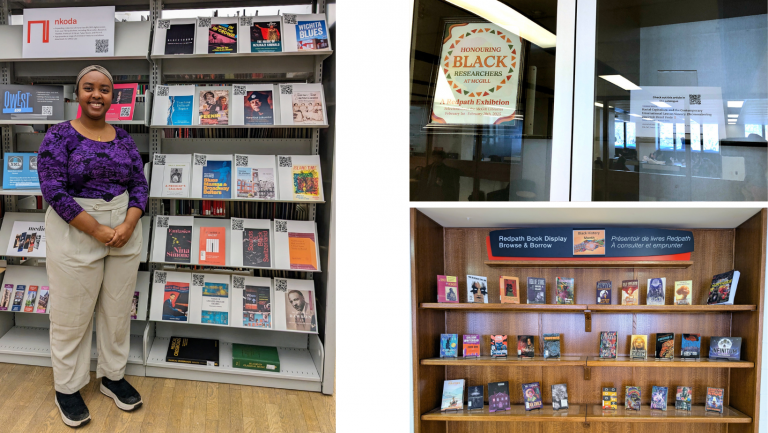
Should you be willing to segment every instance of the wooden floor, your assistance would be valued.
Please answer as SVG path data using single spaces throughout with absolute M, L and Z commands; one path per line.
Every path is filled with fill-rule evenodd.
M 235 432 L 272 433 L 315 432 L 326 433 L 335 431 L 335 397 L 317 393 L 236 385 L 144 377 L 126 376 L 127 380 L 141 393 L 144 403 L 142 407 L 129 414 L 118 409 L 112 400 L 99 392 L 99 382 L 92 371 L 90 383 L 80 391 L 91 413 L 91 422 L 75 431 L 79 432 L 140 433 Z M 52 368 L 0 363 L 0 432 L 75 432 L 64 424 L 54 403 Z

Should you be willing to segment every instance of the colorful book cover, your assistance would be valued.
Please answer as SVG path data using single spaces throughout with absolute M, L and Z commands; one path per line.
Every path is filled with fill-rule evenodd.
M 490 353 L 492 357 L 508 357 L 508 342 L 507 335 L 490 335 Z
M 3 189 L 19 189 L 23 190 L 34 189 L 40 189 L 40 184 L 37 169 L 37 161 L 38 155 L 35 153 L 4 153 L 3 185 Z
M 599 357 L 603 359 L 615 359 L 617 355 L 617 343 L 618 337 L 616 331 L 603 331 L 600 333 L 599 352 Z
M 700 359 L 700 348 L 701 338 L 700 334 L 682 334 L 681 343 L 681 358 L 686 359 Z
M 326 123 L 324 117 L 322 93 L 318 91 L 300 91 L 296 90 L 291 93 L 293 123 L 296 125 L 322 125 Z
M 647 335 L 635 335 L 633 334 L 631 338 L 630 359 L 647 359 Z
M 271 310 L 270 287 L 246 285 L 243 292 L 243 326 L 248 327 L 271 328 Z
M 575 256 L 605 256 L 605 230 L 573 230 L 573 237 L 574 246 L 573 255 Z
M 24 312 L 33 312 L 35 307 L 38 291 L 38 286 L 30 285 L 27 292 L 26 299 L 24 303 Z
M 518 304 L 520 303 L 519 283 L 519 279 L 516 277 L 500 276 L 500 299 L 501 303 Z
M 626 410 L 634 410 L 639 411 L 641 404 L 641 391 L 639 387 L 633 386 L 626 386 L 625 407 Z
M 680 410 L 691 411 L 692 405 L 692 388 L 683 386 L 678 386 L 676 395 L 675 408 L 676 410 Z
M 444 387 L 441 406 L 441 411 L 452 410 L 463 410 L 464 379 L 460 379 L 456 380 L 448 380 L 444 381 Z
M 243 231 L 243 266 L 252 267 L 271 267 L 271 255 L 269 238 L 270 236 L 270 229 L 257 229 L 245 228 Z
M 244 125 L 274 125 L 275 121 L 274 114 L 274 101 L 272 91 L 247 91 L 243 101 L 243 121 Z
M 566 278 L 556 277 L 556 304 L 571 304 L 571 305 L 575 303 L 574 288 L 574 278 Z
M 225 89 L 217 91 L 215 87 L 211 87 L 208 89 L 199 90 L 199 125 L 228 125 L 228 112 L 229 90 Z
M 718 388 L 713 388 L 707 387 L 706 406 L 706 411 L 713 411 L 721 413 L 723 412 L 724 396 L 724 389 Z
M 328 34 L 325 21 L 323 20 L 312 20 L 310 21 L 298 21 L 295 27 L 296 31 L 297 50 L 301 51 L 308 50 L 328 49 Z
M 231 198 L 231 186 L 232 162 L 228 160 L 227 161 L 215 160 L 206 160 L 203 170 L 202 187 L 202 198 L 218 199 Z
M 666 278 L 649 278 L 647 285 L 647 292 L 646 305 L 665 305 Z
M 559 358 L 561 353 L 560 348 L 560 341 L 561 337 L 559 333 L 552 333 L 548 334 L 543 334 L 543 356 L 545 359 L 554 358 Z
M 17 285 L 12 307 L 12 311 L 21 311 L 24 295 L 26 289 L 26 285 Z
M 189 226 L 169 226 L 167 231 L 166 244 L 165 261 L 172 263 L 190 263 L 191 253 L 192 228 Z
M 467 275 L 467 303 L 488 303 L 487 277 Z
M 276 198 L 275 175 L 273 168 L 263 168 L 237 167 L 237 198 L 255 198 L 269 200 L 273 200 Z
M 237 24 L 233 23 L 229 24 L 214 24 L 209 28 L 208 49 L 208 54 L 216 54 L 237 53 Z
M 654 386 L 652 387 L 651 402 L 650 407 L 653 411 L 655 409 L 665 411 L 667 410 L 667 400 L 668 388 L 666 387 Z
M 612 293 L 611 295 L 612 287 L 612 281 L 608 280 L 599 280 L 596 285 L 596 304 L 612 304 Z
M 258 20 L 255 16 L 250 28 L 251 36 L 251 52 L 282 52 L 281 33 L 280 22 L 271 20 Z
M 489 404 L 489 412 L 494 412 L 504 410 L 511 410 L 509 391 L 509 381 L 503 382 L 494 382 L 488 384 Z
M 175 321 L 181 321 L 186 322 L 189 303 L 189 284 L 178 282 L 167 282 L 164 287 L 164 301 L 162 309 L 162 320 Z
M 288 244 L 290 269 L 297 270 L 302 270 L 317 271 L 317 251 L 314 233 L 300 232 L 288 232 Z
M 13 297 L 13 284 L 4 284 L 2 295 L 0 298 L 0 311 L 6 311 L 12 306 L 11 300 Z
M 623 280 L 622 283 L 622 301 L 621 305 L 639 305 L 639 287 L 638 280 Z
M 225 283 L 217 283 L 205 282 L 202 291 L 202 315 L 201 322 L 207 324 L 228 325 L 229 297 L 229 285 Z
M 113 86 L 113 91 L 111 104 L 106 114 L 106 121 L 129 121 L 133 120 L 136 96 L 138 92 L 138 83 L 115 83 Z M 77 118 L 81 117 L 82 108 L 78 105 Z
M 140 293 L 141 292 L 135 291 L 134 294 L 132 301 L 130 313 L 131 317 L 131 319 L 137 319 L 138 313 L 138 305 Z M 41 295 L 42 297 L 42 292 Z
M 663 360 L 673 360 L 674 356 L 674 333 L 656 333 L 655 355 L 656 359 Z
M 199 246 L 199 264 L 203 265 L 220 266 L 225 266 L 226 262 L 226 228 L 222 227 L 200 227 Z
M 440 358 L 457 357 L 458 349 L 458 341 L 457 334 L 441 334 L 440 353 Z
M 169 103 L 167 117 L 167 126 L 187 126 L 192 125 L 193 108 L 193 101 L 194 97 L 191 95 L 183 95 L 179 96 L 169 96 Z
M 320 168 L 316 165 L 296 165 L 292 167 L 293 191 L 293 200 L 320 200 Z
M 617 389 L 610 387 L 602 387 L 602 399 L 603 397 L 602 405 L 602 409 L 611 410 L 616 410 L 618 407 Z
M 0 111 L 0 120 L 59 120 L 64 119 L 64 91 L 63 86 L 45 86 L 36 84 L 34 85 L 0 85 L 0 99 L 2 107 Z
M 165 49 L 164 52 L 166 55 L 175 54 L 193 54 L 194 50 L 194 42 L 195 24 L 171 24 L 170 27 L 166 31 Z
M 42 286 L 39 292 L 36 313 L 46 313 L 48 305 L 49 299 L 49 286 Z
M 527 282 L 527 304 L 546 304 L 546 282 L 544 278 L 528 277 Z
M 478 409 L 482 409 L 484 406 L 484 391 L 483 386 L 469 386 L 468 389 L 468 402 L 467 407 L 469 410 Z
M 467 335 L 463 335 L 463 357 L 480 357 L 480 336 L 476 334 L 469 334 Z
M 534 343 L 534 337 L 531 335 L 518 335 L 517 353 L 518 357 L 527 358 L 533 358 L 535 354 Z
M 437 275 L 438 295 L 438 303 L 458 303 L 458 282 L 457 277 L 451 276 Z
M 551 386 L 552 394 L 552 404 L 554 410 L 568 409 L 568 403 L 567 384 L 557 384 Z
M 716 275 L 712 279 L 712 281 L 707 302 L 708 305 L 721 304 L 733 304 L 733 299 L 734 299 L 738 282 L 740 276 L 740 272 L 735 270 Z
M 675 281 L 675 292 L 674 305 L 692 305 L 692 290 L 693 284 L 692 280 L 687 280 L 683 281 Z
M 524 397 L 525 410 L 528 411 L 543 408 L 543 403 L 541 397 L 541 392 L 539 382 L 531 382 L 533 383 L 522 384 L 523 397 Z
M 710 338 L 710 342 L 709 359 L 716 359 L 740 360 L 740 352 L 742 341 L 742 337 L 713 337 Z

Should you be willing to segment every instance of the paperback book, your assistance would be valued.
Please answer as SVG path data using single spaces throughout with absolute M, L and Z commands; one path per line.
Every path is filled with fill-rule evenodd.
M 742 337 L 716 337 L 714 336 L 710 338 L 710 343 L 709 358 L 712 359 L 740 360 L 740 352 L 742 341 Z
M 36 313 L 46 313 L 49 301 L 49 286 L 42 286 L 39 293 L 37 302 Z M 138 294 L 138 292 L 135 293 Z M 136 317 L 131 317 L 134 318 Z
M 232 155 L 197 154 L 196 152 L 193 156 L 191 198 L 217 199 L 220 200 L 232 198 Z
M 275 288 L 275 315 L 276 325 L 275 329 L 302 332 L 317 333 L 317 315 L 315 297 L 315 290 L 313 281 L 304 279 L 291 279 L 275 278 L 274 282 Z
M 318 253 L 316 223 L 312 221 L 303 221 L 274 219 L 274 248 L 275 268 L 280 269 L 306 271 L 320 271 Z
M 280 372 L 280 363 L 278 349 L 274 347 L 251 345 L 232 343 L 232 367 L 245 369 L 276 372 Z
M 291 84 L 279 84 L 279 105 L 281 124 L 286 125 L 327 125 L 327 120 L 325 102 L 323 90 L 321 83 L 314 83 L 302 84 L 295 83 Z
M 467 303 L 488 303 L 487 278 L 482 276 L 467 275 Z
M 219 344 L 218 340 L 181 337 L 173 337 L 170 340 L 169 346 L 166 357 L 166 362 L 171 362 L 212 366 L 219 366 Z
M 480 335 L 474 334 L 469 334 L 467 335 L 463 335 L 463 357 L 480 357 Z
M 539 382 L 533 382 L 531 383 L 523 384 L 522 387 L 524 399 L 525 409 L 527 411 L 538 409 L 540 409 L 544 406 L 541 397 L 541 392 Z
M 625 407 L 626 410 L 634 410 L 639 411 L 641 404 L 641 391 L 639 387 L 633 386 L 626 386 Z
M 599 280 L 596 285 L 596 304 L 612 304 L 612 297 L 611 293 L 612 287 L 612 281 L 608 280 Z
M 519 335 L 518 338 L 517 351 L 518 357 L 525 358 L 533 358 L 535 353 L 534 344 L 534 337 L 531 335 Z
M 152 181 L 150 187 L 150 197 L 163 198 L 188 198 L 190 195 L 191 159 L 192 155 L 186 154 L 155 154 L 152 167 Z
M 493 412 L 505 410 L 511 410 L 509 391 L 509 384 L 508 380 L 503 382 L 493 382 L 488 384 L 489 404 L 489 412 Z
M 556 304 L 575 304 L 574 287 L 574 278 L 566 278 L 556 277 Z
M 656 341 L 655 356 L 657 360 L 673 360 L 674 356 L 674 333 L 656 333 Z
M 468 400 L 467 407 L 469 410 L 478 409 L 483 409 L 484 405 L 484 391 L 483 386 L 468 386 Z
M 448 380 L 444 381 L 444 386 L 441 407 L 441 411 L 452 410 L 463 410 L 464 379 L 459 379 L 457 380 Z
M 275 157 L 268 155 L 244 155 L 234 154 L 236 169 L 236 198 L 241 199 L 264 200 L 273 200 L 277 199 L 277 179 L 276 175 L 277 171 Z
M 707 387 L 706 406 L 706 411 L 712 411 L 721 413 L 723 412 L 724 398 L 724 389 L 720 388 L 713 388 Z
M 437 275 L 437 286 L 438 290 L 437 297 L 439 303 L 458 303 L 458 279 L 454 276 Z
M 223 23 L 221 24 L 212 24 L 209 29 L 208 36 L 208 54 L 218 54 L 237 53 L 237 39 L 238 35 L 237 23 Z
M 324 14 L 282 14 L 282 22 L 284 33 L 284 42 L 283 51 L 298 51 L 331 50 L 330 44 L 325 16 Z
M 175 281 L 168 281 L 164 284 L 162 314 L 162 320 L 167 321 L 188 322 L 189 300 L 189 282 Z
M 41 258 L 45 257 L 46 250 L 44 221 L 15 221 L 12 227 L 8 247 L 6 252 L 6 256 L 31 258 L 34 257 Z
M 548 334 L 543 334 L 543 357 L 546 359 L 555 358 L 559 358 L 561 353 L 560 347 L 560 343 L 561 337 L 559 333 L 552 333 Z
M 612 387 L 602 387 L 602 409 L 611 410 L 616 410 L 618 407 L 617 389 Z
M 639 305 L 639 289 L 638 280 L 623 280 L 622 283 L 622 300 L 621 305 Z
M 546 304 L 546 283 L 544 278 L 528 277 L 527 282 L 527 304 Z
M 281 16 L 255 16 L 250 18 L 249 34 L 250 38 L 248 47 L 250 52 L 282 52 L 282 41 Z M 247 52 L 245 49 L 243 52 Z
M 0 99 L 2 99 L 2 110 L 0 114 L 0 120 L 36 120 L 40 121 L 49 120 L 65 120 L 64 109 L 64 95 L 63 86 L 23 85 L 0 85 Z
M 667 400 L 668 388 L 666 387 L 654 386 L 652 387 L 651 402 L 650 406 L 651 410 L 658 410 L 667 411 Z
M 135 107 L 136 97 L 138 93 L 138 83 L 114 83 L 111 104 L 106 114 L 106 121 L 129 121 L 133 120 Z M 78 104 L 77 118 L 81 118 L 82 108 Z
M 567 384 L 557 384 L 551 386 L 552 396 L 552 405 L 554 410 L 568 409 L 568 403 Z
M 199 259 L 198 264 L 212 266 L 226 266 L 226 228 L 222 227 L 199 227 Z
M 631 338 L 630 359 L 647 359 L 647 335 L 635 335 L 633 334 Z
M 508 357 L 508 340 L 507 335 L 490 335 L 490 353 L 492 357 Z
M 618 339 L 616 331 L 603 331 L 600 333 L 599 352 L 599 357 L 602 359 L 615 359 L 617 355 L 617 341 Z
M 174 85 L 170 86 L 156 85 L 152 101 L 153 106 L 152 115 L 152 126 L 188 126 L 193 124 L 194 113 L 195 85 Z
M 646 304 L 649 305 L 665 305 L 666 278 L 650 278 L 648 280 Z
M 193 274 L 193 286 L 195 282 L 202 283 L 202 299 L 200 323 L 205 324 L 220 325 L 229 326 L 229 313 L 230 307 L 229 288 L 228 277 L 221 275 L 213 275 Z M 222 277 L 228 282 L 215 281 L 211 281 L 216 277 Z
M 740 275 L 739 271 L 734 270 L 716 275 L 713 277 L 707 301 L 707 305 L 714 305 L 718 304 L 727 305 L 733 305 L 737 287 Z
M 519 281 L 518 277 L 500 276 L 500 303 L 516 304 L 520 304 L 519 289 Z
M 8 190 L 19 190 L 40 189 L 40 184 L 37 169 L 37 153 L 10 153 L 4 153 L 3 189 Z
M 692 388 L 683 386 L 678 386 L 676 395 L 675 408 L 676 410 L 680 410 L 691 411 L 692 405 Z
M 272 268 L 273 256 L 274 253 L 272 235 L 272 225 L 270 220 L 264 220 L 232 218 L 231 221 L 230 238 L 231 242 L 230 249 L 230 258 L 232 267 Z
M 24 304 L 23 312 L 33 312 L 35 307 L 37 297 L 38 287 L 34 285 L 30 285 L 28 290 Z
M 457 334 L 441 334 L 440 353 L 440 358 L 453 358 L 457 357 L 458 349 L 458 343 Z
M 229 109 L 230 89 L 226 86 L 209 86 L 207 87 L 198 87 L 198 102 L 199 106 L 198 115 L 198 125 L 214 126 L 229 125 Z
M 272 278 L 235 275 L 231 275 L 230 283 L 231 291 L 231 315 L 230 326 L 236 327 L 257 328 L 273 329 L 274 320 L 273 318 L 274 310 L 272 306 L 275 299 Z M 281 323 L 286 322 L 283 317 Z
M 194 217 L 180 216 L 163 216 L 159 215 L 154 217 L 153 237 L 151 261 L 156 262 L 183 263 L 191 263 L 191 252 L 192 230 L 194 221 Z
M 195 23 L 177 23 L 173 20 L 158 20 L 158 26 L 155 31 L 159 37 L 159 30 L 166 26 L 165 33 L 165 43 L 163 53 L 167 55 L 186 54 L 194 54 Z M 168 21 L 163 25 L 162 21 Z
M 309 201 L 324 201 L 324 198 L 321 180 L 322 176 L 319 157 L 318 155 L 277 155 L 278 167 L 278 178 L 279 196 L 280 200 Z
M 683 281 L 675 281 L 675 292 L 674 305 L 692 305 L 692 286 L 693 288 L 692 280 L 687 280 Z
M 700 348 L 701 338 L 700 334 L 682 334 L 681 341 L 681 358 L 686 359 L 700 359 Z

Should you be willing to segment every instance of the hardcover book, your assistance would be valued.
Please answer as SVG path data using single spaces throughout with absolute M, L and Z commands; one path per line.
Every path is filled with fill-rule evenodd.
M 509 384 L 508 380 L 503 382 L 494 382 L 488 384 L 489 404 L 489 412 L 494 412 L 504 410 L 511 410 L 509 391 Z
M 731 271 L 716 275 L 713 277 L 707 301 L 708 305 L 722 304 L 725 305 L 733 305 L 737 287 L 740 275 L 740 271 L 733 270 Z
M 647 359 L 647 335 L 635 335 L 633 334 L 631 338 L 630 359 Z
M 24 303 L 24 307 L 23 312 L 33 312 L 35 307 L 37 297 L 38 287 L 34 285 L 30 285 Z
M 165 47 L 164 52 L 166 55 L 175 54 L 193 54 L 194 48 L 195 24 L 177 24 L 169 23 L 170 27 L 166 30 Z
M 441 334 L 440 353 L 440 358 L 457 357 L 458 349 L 458 341 L 457 334 Z
M 271 268 L 274 262 L 273 234 L 274 235 L 272 224 L 271 220 L 263 220 L 232 218 L 230 222 L 230 258 L 231 266 L 238 267 Z
M 602 409 L 610 410 L 611 409 L 615 410 L 618 408 L 617 389 L 610 387 L 602 387 L 602 399 L 603 397 L 602 405 Z
M 23 85 L 0 85 L 0 99 L 2 99 L 2 110 L 0 114 L 0 120 L 65 120 L 64 113 L 64 95 L 63 86 Z
M 692 280 L 687 280 L 683 281 L 675 281 L 675 292 L 674 305 L 692 305 L 692 289 L 693 285 Z
M 531 335 L 519 335 L 518 338 L 517 351 L 518 357 L 527 358 L 533 358 L 535 350 L 534 347 L 534 337 Z
M 552 404 L 554 410 L 568 409 L 568 405 L 567 384 L 557 384 L 551 386 L 552 394 Z
M 622 301 L 621 305 L 639 305 L 639 289 L 638 280 L 623 280 L 622 283 Z
M 546 304 L 546 283 L 544 278 L 528 277 L 527 282 L 527 304 Z
M 602 359 L 615 359 L 617 355 L 617 341 L 618 339 L 616 331 L 603 331 L 600 333 L 599 352 L 599 357 Z
M 282 14 L 282 21 L 284 33 L 284 51 L 301 51 L 330 50 L 330 45 L 329 38 L 324 14 Z
M 438 294 L 437 298 L 439 303 L 458 303 L 458 281 L 456 276 L 450 276 L 438 275 L 437 280 Z
M 721 413 L 723 412 L 724 396 L 724 389 L 720 388 L 713 388 L 707 387 L 706 406 L 706 411 L 713 411 Z
M 13 292 L 14 284 L 4 284 L 4 285 L 0 299 L 0 311 L 6 311 L 10 309 L 12 305 Z
M 131 308 L 130 313 L 131 319 L 137 319 L 138 313 L 138 307 L 140 292 L 136 291 L 135 290 L 132 300 Z M 47 295 L 47 287 L 43 287 L 43 290 L 44 288 Z M 41 297 L 43 296 L 41 291 Z
M 231 23 L 229 24 L 212 24 L 209 29 L 208 40 L 208 54 L 218 54 L 237 53 L 237 23 Z
M 641 391 L 639 387 L 633 386 L 626 386 L 625 409 L 628 410 L 634 410 L 639 411 L 641 404 Z
M 311 201 L 324 201 L 322 182 L 322 175 L 319 157 L 318 155 L 277 155 L 278 167 L 278 185 L 280 193 L 279 196 L 280 200 Z
M 484 406 L 484 393 L 483 386 L 469 386 L 468 389 L 468 402 L 467 407 L 469 410 L 478 409 L 482 409 Z
M 667 387 L 653 386 L 652 390 L 650 409 L 655 410 L 653 409 L 665 411 L 667 410 L 667 399 L 668 389 Z
M 673 360 L 674 356 L 674 333 L 657 333 L 656 335 L 655 356 L 657 360 Z
M 230 92 L 228 87 L 220 86 L 211 86 L 209 87 L 198 87 L 198 102 L 199 106 L 198 115 L 198 125 L 207 125 L 212 126 L 229 124 L 229 106 Z
M 219 366 L 219 340 L 179 337 L 172 336 L 170 340 L 169 346 L 166 357 L 166 362 L 171 362 L 212 366 Z
M 237 368 L 276 372 L 280 372 L 280 363 L 278 351 L 276 347 L 261 346 L 232 343 L 232 367 Z
M 190 194 L 191 155 L 187 154 L 155 154 L 152 167 L 152 181 L 150 187 L 150 197 L 165 198 L 188 198 Z
M 700 348 L 701 338 L 700 334 L 682 334 L 681 341 L 681 358 L 686 359 L 700 359 Z
M 666 278 L 651 278 L 648 280 L 646 305 L 665 305 Z
M 193 156 L 192 181 L 191 198 L 217 199 L 219 200 L 232 198 L 232 155 L 223 155 L 201 154 L 195 153 Z
M 15 221 L 11 230 L 6 256 L 32 258 L 30 257 L 44 258 L 46 253 L 45 232 L 44 222 L 40 221 L 36 222 L 32 221 Z
M 153 95 L 152 126 L 188 126 L 193 124 L 194 113 L 195 85 L 177 85 L 167 86 L 157 85 Z
M 543 356 L 545 359 L 554 358 L 559 358 L 561 353 L 560 348 L 560 341 L 561 337 L 559 333 L 552 333 L 548 334 L 543 334 Z
M 556 304 L 575 304 L 574 289 L 574 278 L 566 278 L 556 277 Z
M 444 383 L 441 406 L 441 411 L 452 410 L 463 410 L 464 379 L 459 379 L 457 380 L 445 380 Z
M 480 357 L 480 336 L 476 334 L 469 334 L 467 335 L 463 335 L 463 357 Z
M 507 335 L 490 335 L 490 353 L 492 357 L 507 357 L 508 353 L 508 342 Z
M 692 403 L 692 388 L 683 386 L 678 386 L 676 395 L 675 408 L 676 410 L 680 410 L 691 411 Z
M 4 153 L 3 189 L 18 189 L 22 190 L 33 189 L 39 189 L 40 186 L 37 169 L 37 161 L 38 155 L 35 153 Z
M 280 16 L 257 16 L 252 18 L 250 29 L 250 52 L 282 52 L 281 29 L 281 21 Z
M 199 264 L 213 266 L 226 266 L 226 229 L 223 227 L 200 227 L 199 240 Z M 169 227 L 169 233 L 171 232 Z
M 516 277 L 500 276 L 500 303 L 518 304 L 520 303 L 519 292 L 520 287 L 519 284 L 519 279 Z
M 106 121 L 129 121 L 133 120 L 134 114 L 136 96 L 138 92 L 138 83 L 117 83 L 113 85 L 113 92 L 111 104 L 106 114 Z M 82 109 L 78 104 L 77 118 L 81 118 Z
M 177 282 L 169 281 L 165 283 L 163 297 L 162 316 L 162 320 L 167 321 L 176 321 L 187 322 L 188 318 L 189 298 L 189 284 L 185 282 Z
M 709 359 L 716 359 L 740 360 L 740 352 L 742 341 L 742 337 L 713 337 L 710 338 L 710 342 Z
M 229 285 L 225 283 L 213 282 L 205 281 L 202 288 L 202 296 L 201 323 L 206 324 L 224 325 L 225 326 L 229 324 L 228 316 L 229 312 Z
M 541 392 L 539 382 L 534 382 L 530 383 L 524 384 L 522 386 L 525 408 L 526 411 L 537 409 L 541 409 L 543 407 L 543 403 L 541 397 Z
M 26 285 L 17 285 L 15 293 L 12 307 L 11 311 L 17 311 L 17 312 L 22 310 L 22 305 L 26 288 Z
M 608 280 L 599 280 L 596 285 L 596 304 L 612 304 L 612 297 L 611 293 L 612 287 L 612 281 Z
M 235 154 L 234 158 L 236 165 L 236 198 L 241 199 L 264 200 L 276 200 L 278 191 L 277 186 L 277 170 L 275 158 L 272 156 L 256 155 L 245 155 Z
M 275 268 L 305 271 L 320 271 L 319 265 L 316 224 L 314 221 L 303 221 L 274 219 L 274 246 Z
M 467 275 L 467 303 L 488 303 L 487 277 Z
M 192 228 L 191 226 L 177 226 L 168 226 L 167 230 L 165 246 L 165 262 L 174 263 L 191 263 L 191 250 Z
M 37 304 L 36 313 L 46 313 L 49 300 L 49 286 L 42 286 L 39 293 L 38 298 Z M 131 317 L 134 318 L 136 317 Z
M 282 125 L 323 125 L 327 124 L 327 120 L 325 102 L 322 84 L 318 83 L 301 84 L 294 83 L 290 84 L 279 84 L 279 99 L 280 121 Z

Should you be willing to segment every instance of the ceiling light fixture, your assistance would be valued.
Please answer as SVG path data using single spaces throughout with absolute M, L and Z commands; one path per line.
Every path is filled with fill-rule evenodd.
M 497 0 L 446 0 L 449 2 L 489 21 L 516 34 L 521 37 L 542 48 L 551 48 L 556 47 L 556 35 L 550 32 L 510 7 Z
M 740 108 L 743 106 L 744 102 L 745 101 L 729 101 L 728 100 L 727 105 L 729 108 Z
M 641 90 L 641 88 L 622 76 L 620 75 L 603 75 L 599 77 L 610 82 L 615 85 L 625 90 Z

